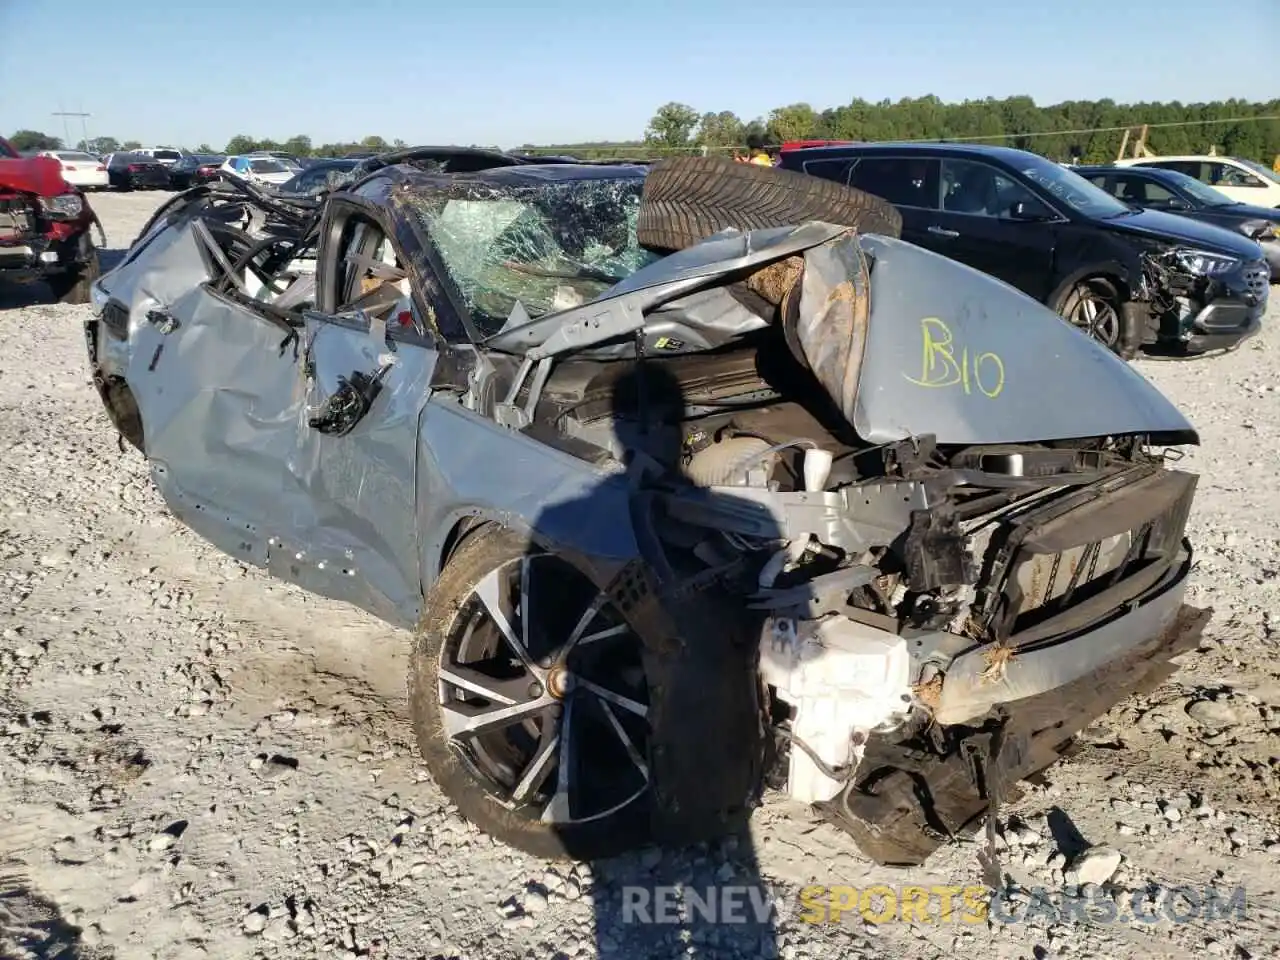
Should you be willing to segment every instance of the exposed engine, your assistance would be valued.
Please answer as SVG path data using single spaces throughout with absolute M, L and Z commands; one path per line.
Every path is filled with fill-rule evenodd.
M 1010 689 L 1003 672 L 1020 650 L 1093 624 L 1114 610 L 1118 591 L 1138 595 L 1162 577 L 1175 575 L 1195 477 L 1166 469 L 1162 457 L 1148 452 L 1142 438 L 1084 440 L 1071 443 L 940 448 L 929 437 L 872 447 L 859 442 L 818 392 L 779 387 L 790 375 L 744 353 L 647 364 L 677 376 L 624 376 L 643 397 L 618 391 L 606 401 L 599 390 L 630 364 L 566 364 L 547 386 L 549 416 L 565 435 L 605 447 L 661 494 L 653 501 L 653 525 L 676 579 L 696 589 L 724 588 L 743 598 L 760 616 L 760 674 L 767 687 L 776 748 L 771 782 L 794 798 L 827 809 L 872 771 L 864 761 L 869 745 L 890 743 L 949 756 L 1000 700 L 1036 695 L 1058 683 L 1047 675 Z M 942 697 L 949 669 L 962 654 L 981 653 L 985 672 L 971 683 L 955 681 Z M 938 724 L 965 725 L 943 734 Z

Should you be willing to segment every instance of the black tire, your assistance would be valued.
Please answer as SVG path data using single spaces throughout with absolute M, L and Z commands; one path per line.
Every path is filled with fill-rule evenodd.
M 1137 318 L 1133 310 L 1128 309 L 1115 283 L 1105 276 L 1089 276 L 1068 285 L 1056 298 L 1052 309 L 1083 332 L 1110 349 L 1123 359 L 1130 360 L 1137 356 L 1142 347 L 1147 332 Z M 1088 317 L 1087 310 L 1091 305 L 1095 313 Z
M 649 689 L 643 673 L 642 646 L 625 617 L 607 601 L 601 606 L 599 623 L 621 633 L 611 638 L 596 638 L 587 653 L 575 660 L 547 645 L 528 643 L 530 660 L 518 677 L 494 678 L 495 664 L 518 664 L 515 648 L 506 643 L 478 595 L 479 585 L 515 566 L 523 585 L 525 574 L 542 566 L 568 573 L 551 603 L 541 604 L 536 586 L 529 589 L 529 620 L 540 628 L 532 637 L 556 635 L 549 627 L 557 622 L 575 624 L 586 608 L 576 603 L 583 595 L 594 601 L 601 592 L 563 558 L 535 550 L 512 531 L 490 526 L 468 537 L 452 556 L 426 598 L 411 657 L 408 684 L 411 717 L 420 751 L 438 786 L 468 820 L 499 841 L 537 857 L 552 859 L 591 859 L 616 855 L 650 843 L 652 798 L 648 769 L 633 768 L 643 785 L 629 800 L 617 801 L 634 789 L 601 739 L 590 739 L 613 723 L 598 706 L 605 701 L 579 685 L 591 660 L 610 663 L 610 647 L 622 649 L 629 684 L 620 676 L 609 681 L 612 691 L 627 690 L 629 703 L 648 705 Z M 532 710 L 519 714 L 524 719 L 467 739 L 449 734 L 447 727 L 475 719 L 458 697 L 461 690 L 441 674 L 496 692 L 500 683 L 510 705 L 556 699 L 560 713 L 538 717 Z M 552 823 L 538 817 L 552 807 L 545 784 L 558 781 L 563 716 L 574 717 L 573 736 L 593 750 L 589 762 L 574 764 L 563 810 L 569 815 L 583 814 L 579 821 Z M 646 719 L 619 706 L 604 708 L 626 727 L 630 744 L 641 758 L 647 757 Z M 575 791 L 579 800 L 593 789 L 605 812 L 590 820 L 566 798 Z M 544 775 L 526 804 L 511 799 L 536 769 Z M 508 618 L 512 630 L 523 634 L 520 604 Z M 640 666 L 643 701 L 628 658 L 632 652 Z M 572 667 L 559 672 L 556 665 L 535 676 L 532 668 L 550 661 Z M 569 689 L 557 691 L 556 677 L 573 676 Z M 483 660 L 462 659 L 468 647 L 483 654 Z M 537 760 L 543 750 L 552 755 L 541 766 Z M 613 743 L 626 754 L 624 742 L 618 735 Z M 488 703 L 502 709 L 503 700 L 491 697 Z
M 90 254 L 84 264 L 77 270 L 61 274 L 50 278 L 48 283 L 56 300 L 61 303 L 72 304 L 84 304 L 90 302 L 91 286 L 101 275 L 99 254 L 96 248 L 90 243 Z
M 818 220 L 853 227 L 860 231 L 899 238 L 903 219 L 896 209 L 883 199 L 837 183 L 802 173 L 737 162 L 719 157 L 683 157 L 663 160 L 654 165 L 646 178 L 638 218 L 638 239 L 642 246 L 675 252 L 729 227 L 744 230 L 784 226 Z

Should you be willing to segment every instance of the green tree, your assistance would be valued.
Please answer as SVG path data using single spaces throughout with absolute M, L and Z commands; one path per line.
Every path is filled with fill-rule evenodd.
M 769 116 L 767 126 L 769 138 L 777 143 L 809 138 L 818 130 L 819 118 L 813 107 L 806 103 L 798 103 L 774 109 Z
M 121 144 L 121 150 L 129 151 L 132 150 L 140 149 L 142 146 L 141 142 L 136 140 L 128 140 Z
M 744 125 L 734 112 L 722 111 L 718 113 L 710 112 L 703 114 L 698 124 L 696 140 L 701 145 L 711 148 L 719 148 L 745 145 Z
M 380 151 L 385 151 L 389 149 L 387 142 L 381 136 L 367 136 L 360 141 L 359 146 L 367 150 Z
M 194 152 L 202 154 L 214 154 L 216 151 L 206 142 L 201 142 Z
M 664 150 L 671 150 L 686 147 L 691 144 L 691 136 L 698 124 L 700 119 L 696 110 L 690 106 L 676 102 L 670 102 L 658 108 L 645 131 L 644 138 L 645 143 Z
M 258 142 L 253 138 L 246 135 L 236 135 L 229 140 L 224 151 L 228 155 L 240 155 L 252 152 L 258 148 Z
M 96 137 L 86 141 L 81 139 L 76 145 L 76 149 L 103 155 L 116 152 L 121 148 L 119 143 L 114 137 Z
M 305 157 L 311 155 L 313 150 L 312 142 L 309 136 L 303 135 L 295 135 L 286 140 L 282 145 L 281 149 L 295 156 Z
M 62 139 L 32 130 L 19 130 L 8 138 L 11 145 L 20 152 L 51 150 L 61 149 L 63 145 Z

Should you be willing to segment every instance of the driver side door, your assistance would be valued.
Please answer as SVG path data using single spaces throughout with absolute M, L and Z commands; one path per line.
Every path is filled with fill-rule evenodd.
M 428 313 L 415 295 L 393 229 L 379 211 L 346 201 L 333 201 L 322 230 L 328 241 L 318 261 L 318 302 L 332 309 L 307 313 L 301 340 L 306 414 L 298 422 L 296 481 L 307 490 L 313 518 L 305 537 L 272 553 L 271 572 L 316 592 L 354 604 L 390 622 L 409 627 L 417 621 L 422 594 L 415 510 L 419 420 L 430 393 L 438 355 L 434 333 L 424 321 Z

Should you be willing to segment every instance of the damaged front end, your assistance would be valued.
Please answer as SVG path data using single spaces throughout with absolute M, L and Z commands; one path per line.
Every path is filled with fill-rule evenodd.
M 539 374 L 537 366 L 580 329 L 570 322 L 526 352 L 526 375 L 510 392 L 529 401 L 515 412 L 520 423 L 550 402 L 560 430 L 646 465 L 638 537 L 670 595 L 736 596 L 755 614 L 771 784 L 818 809 L 881 863 L 919 863 L 948 838 L 973 828 L 1020 780 L 1055 762 L 1076 733 L 1125 697 L 1168 676 L 1171 658 L 1192 646 L 1208 615 L 1182 605 L 1192 554 L 1184 533 L 1197 477 L 1171 468 L 1157 446 L 1199 442 L 1189 422 L 1127 365 L 1023 295 L 907 243 L 813 225 L 746 236 L 747 271 L 737 259 L 719 278 L 740 283 L 687 291 L 699 268 L 668 264 L 641 270 L 617 290 L 663 303 L 630 312 L 642 340 L 641 315 L 666 317 L 686 340 L 728 310 L 715 296 L 760 304 L 741 293 L 787 280 L 773 320 L 783 342 L 682 361 L 638 360 L 675 376 L 681 386 L 681 410 L 660 409 L 651 398 L 597 405 L 564 374 Z M 664 456 L 654 423 L 679 424 L 679 457 Z M 585 352 L 611 338 L 603 321 L 574 345 Z M 609 316 L 605 301 L 590 306 L 597 318 Z M 653 271 L 664 271 L 668 286 L 649 282 Z
M 1216 251 L 1177 246 L 1142 254 L 1142 279 L 1146 294 L 1145 303 L 1135 304 L 1148 310 L 1158 328 L 1159 342 L 1192 354 L 1235 347 L 1259 331 L 1266 311 L 1271 281 L 1271 270 L 1266 260 L 1260 257 L 1244 259 Z
M 64 182 L 57 161 L 46 157 L 23 158 L 9 155 L 7 145 L 0 140 L 0 277 L 17 282 L 49 280 L 61 299 L 82 274 L 97 274 L 97 258 L 90 234 L 91 227 L 98 226 L 100 241 L 105 242 L 101 225 L 84 195 Z

